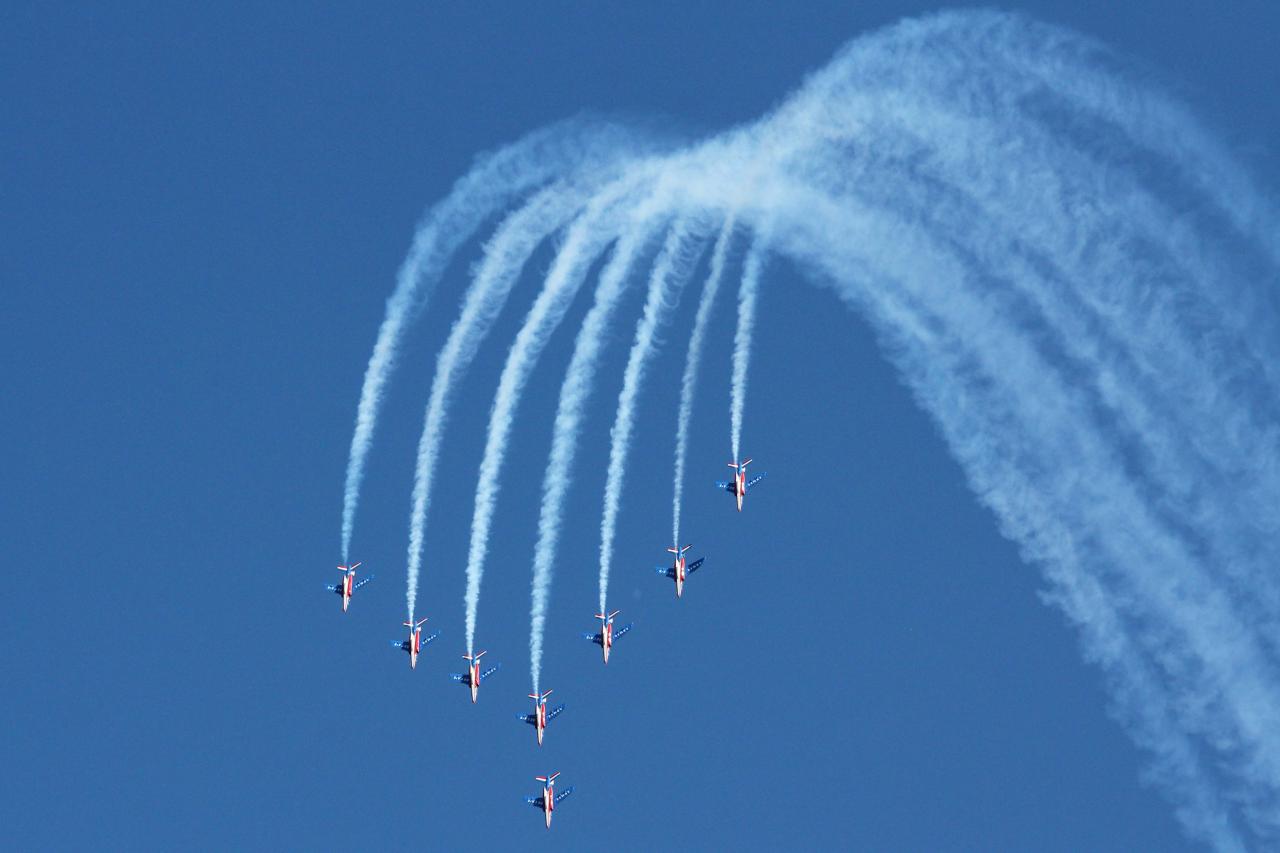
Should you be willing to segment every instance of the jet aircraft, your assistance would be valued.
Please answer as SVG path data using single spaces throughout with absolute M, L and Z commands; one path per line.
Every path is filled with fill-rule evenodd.
M 463 674 L 451 674 L 452 680 L 465 684 L 470 688 L 472 703 L 476 704 L 479 685 L 486 679 L 495 673 L 500 667 L 500 663 L 496 664 L 481 673 L 480 666 L 480 658 L 488 652 L 482 651 L 474 655 L 464 654 L 463 657 L 469 661 L 468 671 Z
M 604 664 L 608 663 L 610 651 L 614 641 L 631 630 L 633 623 L 629 623 L 618 629 L 614 630 L 614 618 L 620 611 L 616 610 L 606 614 L 596 614 L 595 618 L 602 619 L 602 628 L 600 632 L 592 634 L 587 632 L 582 633 L 582 637 L 602 646 Z
M 563 703 L 548 711 L 547 698 L 553 691 L 549 690 L 540 696 L 536 693 L 527 695 L 534 700 L 534 712 L 530 714 L 517 714 L 517 718 L 536 727 L 538 745 L 542 745 L 544 732 L 549 721 L 561 713 L 566 707 Z
M 749 489 L 765 477 L 767 472 L 755 475 L 748 481 L 747 476 L 747 466 L 753 461 L 749 458 L 740 463 L 736 462 L 727 463 L 729 467 L 736 469 L 733 481 L 720 481 L 716 483 L 716 487 L 727 491 L 736 497 L 737 509 L 741 513 L 745 494 Z
M 688 575 L 697 570 L 704 562 L 706 558 L 699 558 L 689 565 L 686 560 L 685 553 L 694 546 L 690 544 L 680 548 L 668 548 L 667 551 L 676 555 L 672 567 L 655 567 L 658 574 L 674 580 L 677 597 L 681 597 L 684 583 Z
M 561 772 L 556 772 L 548 777 L 538 776 L 534 779 L 543 783 L 543 793 L 539 796 L 525 797 L 526 802 L 543 810 L 544 814 L 546 827 L 549 829 L 551 825 L 552 815 L 556 805 L 575 791 L 572 786 L 564 789 L 557 794 L 554 789 L 555 781 Z
M 440 632 L 436 631 L 424 639 L 422 635 L 422 626 L 428 621 L 426 617 L 416 623 L 409 621 L 401 623 L 406 627 L 410 628 L 409 638 L 404 641 L 391 641 L 391 645 L 401 649 L 409 654 L 411 669 L 415 669 L 417 659 L 422 647 L 430 643 L 440 636 Z
M 356 583 L 356 571 L 362 563 L 358 562 L 349 566 L 337 566 L 338 570 L 343 572 L 344 576 L 340 584 L 330 584 L 325 587 L 328 591 L 336 593 L 342 596 L 342 607 L 344 613 L 348 611 L 350 601 L 355 590 L 373 580 L 375 576 L 371 575 Z

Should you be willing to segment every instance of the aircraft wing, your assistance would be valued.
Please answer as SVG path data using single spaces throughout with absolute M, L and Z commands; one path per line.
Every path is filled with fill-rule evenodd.
M 613 637 L 615 641 L 622 636 L 629 632 L 633 626 L 634 623 L 629 623 L 614 632 Z
M 481 673 L 479 679 L 481 683 L 487 678 L 494 674 L 500 668 L 501 664 L 498 663 Z
M 746 482 L 746 488 L 749 489 L 763 479 L 767 474 L 767 472 L 763 472 L 754 476 Z
M 422 639 L 420 645 L 424 647 L 439 637 L 441 632 L 437 631 L 427 637 Z
M 654 567 L 657 573 L 666 577 L 671 578 L 675 578 L 675 571 L 671 568 L 658 566 L 660 567 Z
M 566 706 L 563 704 L 561 704 L 556 707 L 548 712 L 546 718 L 549 722 L 549 720 L 553 719 L 563 711 L 564 711 Z
M 532 714 L 525 714 L 517 713 L 517 719 L 531 725 L 536 725 L 536 717 Z
M 339 586 L 334 584 L 325 584 L 325 589 L 331 592 L 335 592 L 341 595 L 341 590 Z
M 686 571 L 687 574 L 691 574 L 697 570 L 705 561 L 705 557 L 696 560 L 688 565 Z
M 587 632 L 583 632 L 581 635 L 583 639 L 586 639 L 598 645 L 602 644 L 602 636 L 599 632 L 594 634 Z
M 544 801 L 542 796 L 526 796 L 525 801 L 541 810 L 544 808 Z
M 454 673 L 449 676 L 454 681 L 470 685 L 469 678 L 469 673 L 457 674 L 459 673 Z
M 574 788 L 571 786 L 557 793 L 554 798 L 554 802 L 558 803 L 574 792 Z
M 357 582 L 353 586 L 353 591 L 360 588 L 374 579 L 374 575 L 370 575 Z
M 732 494 L 736 494 L 735 483 L 731 481 L 717 481 L 715 485 L 719 489 L 725 490 Z
M 409 651 L 409 645 L 408 641 L 399 641 L 393 640 L 389 642 L 395 647 L 404 651 Z

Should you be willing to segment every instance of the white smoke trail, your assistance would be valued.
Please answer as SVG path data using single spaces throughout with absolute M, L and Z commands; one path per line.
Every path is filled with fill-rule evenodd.
M 746 395 L 750 352 L 755 320 L 758 287 L 763 260 L 759 242 L 753 244 L 745 260 L 739 294 L 737 321 L 732 362 L 731 399 L 731 438 L 733 461 L 740 462 L 740 442 Z
M 539 692 L 546 612 L 562 521 L 564 498 L 571 484 L 571 474 L 583 412 L 591 391 L 604 337 L 626 283 L 625 276 L 602 276 L 593 305 L 584 320 L 575 343 L 574 351 L 562 385 L 555 422 L 551 452 L 543 483 L 538 539 L 535 549 L 531 587 L 531 623 L 530 646 L 531 674 L 535 692 Z M 649 292 L 661 289 L 666 281 L 687 275 L 688 254 L 680 246 L 688 237 L 688 227 L 682 222 L 673 226 L 651 270 Z M 646 228 L 645 223 L 636 223 L 635 228 Z
M 666 252 L 673 258 L 669 269 L 651 280 L 642 316 L 637 325 L 633 344 L 624 373 L 624 379 L 611 436 L 610 455 L 602 513 L 599 582 L 599 598 L 600 612 L 605 614 L 613 547 L 627 459 L 635 420 L 635 406 L 643 383 L 645 370 L 654 350 L 656 331 L 672 308 L 698 259 L 694 249 L 701 250 L 701 240 L 690 242 L 684 232 L 687 226 L 682 222 L 674 231 Z
M 604 250 L 618 224 L 609 214 L 610 207 L 645 170 L 641 168 L 629 177 L 620 179 L 571 226 L 540 292 L 512 346 L 496 392 L 487 432 L 486 446 L 479 471 L 467 565 L 466 604 L 466 634 L 468 653 L 473 651 L 476 617 L 492 519 L 500 489 L 499 475 L 504 462 L 507 445 L 522 391 L 549 337 L 558 326 L 580 286 L 591 262 Z M 649 236 L 648 230 L 631 228 L 619 238 L 609 261 L 601 274 L 602 288 L 615 279 L 625 279 Z
M 448 408 L 453 391 L 466 372 L 480 345 L 487 336 L 529 256 L 548 236 L 562 227 L 585 202 L 584 188 L 575 188 L 558 183 L 541 191 L 536 197 L 506 220 L 486 245 L 484 258 L 464 299 L 462 310 L 438 356 L 417 453 L 407 561 L 407 604 L 410 622 L 414 621 L 416 595 L 435 466 L 448 418 Z
M 772 115 L 659 163 L 651 180 L 680 188 L 633 220 L 646 224 L 700 210 L 736 210 L 756 252 L 788 256 L 869 317 L 890 356 L 960 462 L 976 495 L 1050 582 L 1048 596 L 1081 630 L 1087 655 L 1105 674 L 1119 719 L 1146 751 L 1186 830 L 1220 849 L 1277 846 L 1280 825 L 1280 581 L 1272 570 L 1280 556 L 1275 508 L 1280 502 L 1280 311 L 1273 285 L 1280 277 L 1276 207 L 1185 111 L 1131 76 L 1098 46 L 1059 30 L 996 13 L 963 13 L 914 21 L 856 42 Z M 615 237 L 634 254 L 650 232 L 614 221 L 605 229 L 589 223 L 565 245 Z M 609 464 L 620 472 L 630 428 L 618 418 Z M 473 526 L 473 549 L 488 540 L 488 515 Z M 502 450 L 480 484 L 495 491 Z M 640 183 L 624 204 L 655 197 Z M 602 548 L 602 598 L 612 533 Z M 511 402 L 499 430 L 510 430 Z
M 680 528 L 684 479 L 689 432 L 703 345 L 710 317 L 723 275 L 733 234 L 735 221 L 731 215 L 725 222 L 713 250 L 708 277 L 700 297 L 690 338 L 681 384 L 681 392 L 677 420 L 673 485 L 673 546 L 680 548 Z
M 486 220 L 525 192 L 562 174 L 570 173 L 582 160 L 598 160 L 620 145 L 633 145 L 632 136 L 620 127 L 591 124 L 577 120 L 548 127 L 492 154 L 480 158 L 470 172 L 456 183 L 448 196 L 427 212 L 417 229 L 410 252 L 401 267 L 364 376 L 346 471 L 343 505 L 341 543 L 344 564 L 349 562 L 351 541 L 367 455 L 371 447 L 385 387 L 395 366 L 398 350 L 408 324 L 421 312 L 454 253 Z

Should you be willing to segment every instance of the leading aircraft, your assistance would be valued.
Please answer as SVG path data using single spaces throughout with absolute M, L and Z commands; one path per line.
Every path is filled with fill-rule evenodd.
M 544 732 L 549 721 L 561 713 L 566 707 L 563 703 L 548 711 L 547 700 L 552 691 L 548 690 L 543 694 L 528 694 L 529 698 L 535 700 L 533 714 L 517 714 L 517 718 L 536 727 L 538 745 L 542 745 Z
M 765 477 L 767 472 L 755 475 L 748 481 L 747 476 L 747 466 L 753 461 L 749 458 L 740 463 L 736 462 L 727 463 L 729 467 L 736 469 L 733 481 L 717 481 L 716 487 L 727 491 L 736 496 L 737 510 L 742 512 L 744 497 L 749 489 Z
M 614 641 L 631 630 L 633 623 L 629 623 L 618 629 L 614 630 L 614 618 L 620 611 L 616 610 L 606 614 L 596 614 L 595 618 L 602 619 L 602 630 L 596 633 L 583 632 L 582 637 L 602 646 L 604 664 L 608 663 L 610 651 Z
M 561 772 L 556 772 L 548 777 L 538 776 L 534 778 L 544 784 L 542 795 L 536 797 L 530 796 L 525 798 L 526 802 L 544 811 L 546 827 L 550 829 L 554 806 L 574 792 L 573 786 L 564 789 L 557 794 L 554 789 L 555 781 Z
M 424 618 L 415 624 L 411 620 L 401 623 L 406 627 L 410 628 L 409 638 L 404 641 L 391 641 L 391 645 L 403 650 L 409 653 L 411 669 L 415 669 L 417 659 L 422 647 L 430 643 L 440 636 L 440 632 L 436 631 L 426 638 L 422 638 L 422 627 L 429 619 Z
M 500 668 L 500 664 L 495 664 L 484 672 L 480 671 L 480 658 L 488 652 L 482 651 L 474 655 L 464 654 L 463 657 L 469 661 L 468 673 L 460 674 L 451 674 L 452 680 L 468 685 L 471 693 L 471 701 L 475 704 L 477 700 L 478 688 L 482 681 L 491 676 Z
M 362 563 L 358 562 L 349 566 L 337 566 L 338 570 L 343 572 L 344 576 L 340 584 L 332 584 L 326 585 L 326 589 L 342 596 L 342 603 L 343 613 L 347 612 L 354 591 L 373 580 L 375 576 L 371 575 L 356 583 L 356 571 Z
M 690 544 L 680 548 L 668 548 L 667 551 L 676 555 L 672 567 L 655 567 L 658 574 L 665 576 L 675 581 L 677 598 L 681 597 L 684 583 L 688 575 L 697 570 L 704 562 L 706 558 L 699 558 L 689 565 L 684 554 L 694 546 Z

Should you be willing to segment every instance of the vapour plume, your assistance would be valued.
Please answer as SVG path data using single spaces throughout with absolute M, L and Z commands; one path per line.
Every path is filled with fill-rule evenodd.
M 593 305 L 586 315 L 575 342 L 574 351 L 562 385 L 554 425 L 551 453 L 543 482 L 538 539 L 535 549 L 531 587 L 531 622 L 530 645 L 531 675 L 535 692 L 539 692 L 546 612 L 562 523 L 564 499 L 572 481 L 571 473 L 584 410 L 591 393 L 605 335 L 628 281 L 626 275 L 606 274 L 601 277 Z M 651 271 L 649 293 L 661 290 L 669 278 L 683 274 L 679 266 L 687 263 L 687 252 L 682 251 L 682 244 L 689 236 L 687 224 L 680 222 L 672 227 Z M 647 235 L 654 225 L 641 221 L 633 224 L 631 228 Z
M 680 526 L 689 431 L 696 392 L 704 339 L 711 314 L 723 275 L 734 230 L 734 219 L 731 215 L 724 223 L 712 253 L 709 272 L 700 297 L 690 338 L 681 383 L 681 392 L 677 418 L 673 483 L 673 524 L 672 539 L 674 547 L 680 548 Z
M 399 270 L 363 379 L 346 471 L 342 512 L 341 547 L 344 564 L 349 564 L 351 542 L 367 456 L 372 445 L 385 388 L 395 368 L 398 352 L 407 328 L 424 309 L 434 289 L 458 248 L 490 217 L 532 189 L 560 175 L 571 173 L 582 160 L 599 161 L 614 148 L 635 145 L 635 134 L 619 126 L 574 119 L 537 131 L 506 147 L 478 158 L 470 172 L 455 183 L 449 195 L 427 211 L 417 228 L 410 251 Z
M 747 387 L 750 353 L 755 321 L 757 296 L 763 258 L 759 243 L 754 243 L 744 263 L 743 272 L 739 293 L 737 318 L 732 363 L 731 394 L 731 440 L 733 461 L 740 462 L 740 443 Z
M 505 220 L 485 246 L 483 259 L 464 298 L 461 312 L 438 356 L 418 448 L 413 493 L 407 561 L 407 605 L 410 622 L 414 621 L 416 597 L 435 468 L 448 419 L 448 409 L 454 391 L 501 311 L 528 258 L 545 239 L 563 226 L 585 203 L 585 191 L 557 182 L 544 190 Z
M 601 524 L 599 584 L 599 604 L 601 613 L 605 613 L 617 518 L 620 508 L 626 463 L 634 427 L 636 403 L 643 384 L 646 367 L 654 352 L 657 331 L 678 300 L 681 291 L 696 264 L 703 243 L 696 237 L 691 241 L 686 231 L 688 224 L 682 221 L 674 229 L 664 252 L 664 257 L 670 257 L 669 268 L 660 270 L 651 279 L 642 315 L 637 325 L 633 344 L 624 372 L 624 380 L 611 433 L 611 444 Z
M 591 204 L 569 229 L 544 284 L 512 346 L 499 381 L 486 434 L 486 444 L 479 471 L 466 570 L 465 619 L 468 654 L 473 648 L 480 591 L 494 511 L 500 490 L 500 476 L 519 400 L 529 377 L 552 333 L 558 326 L 578 290 L 592 261 L 601 254 L 614 238 L 618 222 L 614 208 L 617 197 L 624 197 L 626 189 L 648 171 L 643 165 L 630 175 L 618 179 Z M 618 238 L 612 255 L 601 274 L 603 280 L 625 279 L 648 238 L 647 231 L 633 228 Z

